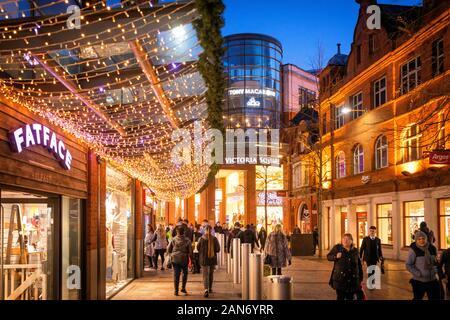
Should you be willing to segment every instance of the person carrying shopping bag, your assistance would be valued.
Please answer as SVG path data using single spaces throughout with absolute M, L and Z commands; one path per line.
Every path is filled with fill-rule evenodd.
M 217 264 L 217 253 L 221 250 L 219 242 L 216 237 L 212 235 L 212 227 L 209 225 L 205 227 L 205 233 L 200 239 L 198 243 L 197 247 L 199 254 L 199 261 L 203 271 L 204 297 L 207 298 L 212 291 L 212 288 L 214 276 L 214 270 Z

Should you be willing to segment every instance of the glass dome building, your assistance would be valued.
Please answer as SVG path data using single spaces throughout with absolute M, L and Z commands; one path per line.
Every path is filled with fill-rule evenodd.
M 245 33 L 246 34 L 236 34 L 225 37 L 225 50 L 224 63 L 227 79 L 226 100 L 224 108 L 224 123 L 227 128 L 262 128 L 275 129 L 280 127 L 281 101 L 281 73 L 283 52 L 281 43 L 276 39 L 266 35 Z

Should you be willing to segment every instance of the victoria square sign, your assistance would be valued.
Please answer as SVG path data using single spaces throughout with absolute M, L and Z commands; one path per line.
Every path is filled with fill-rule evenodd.
M 69 170 L 71 169 L 72 156 L 70 152 L 66 147 L 64 143 L 61 139 L 58 139 L 56 133 L 52 131 L 47 127 L 37 123 L 32 124 L 28 124 L 10 132 L 9 137 L 10 144 L 14 152 L 20 153 L 24 150 L 35 145 L 39 145 L 45 148 L 54 155 L 64 169 Z
M 172 132 L 172 141 L 175 145 L 171 153 L 172 162 L 177 165 L 188 164 L 192 164 L 201 165 L 205 164 L 210 165 L 214 163 L 218 164 L 241 165 L 249 164 L 273 166 L 280 166 L 280 160 L 279 152 L 280 146 L 278 129 L 246 129 L 226 130 L 225 138 L 220 130 L 216 129 L 208 129 L 203 134 L 201 123 L 195 121 L 193 136 L 189 130 L 185 129 L 177 129 Z M 226 152 L 224 155 L 224 146 L 226 146 Z

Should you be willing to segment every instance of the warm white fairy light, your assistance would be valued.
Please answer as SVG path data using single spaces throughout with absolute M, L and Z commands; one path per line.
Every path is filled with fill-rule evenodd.
M 50 17 L 41 17 L 33 22 L 8 19 L 10 25 L 0 24 L 0 71 L 11 76 L 0 78 L 0 94 L 44 117 L 78 138 L 115 166 L 146 184 L 163 200 L 172 201 L 176 198 L 186 198 L 196 193 L 206 180 L 209 170 L 207 165 L 191 165 L 175 166 L 170 160 L 170 152 L 175 144 L 170 139 L 173 130 L 150 84 L 129 47 L 128 43 L 137 39 L 145 50 L 146 59 L 153 62 L 155 73 L 167 99 L 173 115 L 180 124 L 206 116 L 205 85 L 198 73 L 196 61 L 202 49 L 190 24 L 197 17 L 192 3 L 167 3 L 151 9 L 151 2 L 146 4 L 122 1 L 119 8 L 109 8 L 101 1 L 93 1 L 82 10 L 82 23 L 93 29 L 95 33 L 83 31 L 64 37 L 74 31 L 65 29 L 67 14 Z M 77 95 L 69 91 L 32 57 L 41 58 L 44 63 L 60 64 L 50 71 L 77 85 Z M 117 123 L 127 134 L 122 135 L 85 104 L 83 96 L 93 102 L 111 119 L 111 123 Z M 0 5 L 0 18 L 7 14 Z M 202 130 L 207 130 L 208 126 L 203 119 Z M 60 4 L 65 1 L 55 0 L 52 5 Z M 193 131 L 193 124 L 184 128 Z M 44 48 L 36 43 L 46 44 Z M 54 42 L 55 37 L 61 42 Z

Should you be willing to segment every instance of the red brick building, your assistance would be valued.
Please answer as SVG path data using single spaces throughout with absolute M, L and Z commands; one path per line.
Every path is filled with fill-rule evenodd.
M 449 165 L 430 165 L 429 154 L 437 150 L 450 150 L 450 112 L 449 96 L 450 88 L 450 41 L 449 28 L 450 14 L 449 3 L 444 1 L 427 1 L 420 7 L 389 5 L 378 5 L 381 11 L 381 29 L 369 30 L 366 23 L 368 19 L 367 7 L 377 1 L 359 0 L 360 10 L 354 33 L 351 51 L 348 56 L 339 52 L 330 61 L 320 75 L 320 100 L 319 115 L 322 140 L 324 179 L 323 184 L 324 190 L 322 230 L 322 246 L 326 249 L 339 241 L 344 232 L 351 232 L 358 244 L 371 225 L 377 226 L 386 257 L 400 259 L 405 258 L 405 247 L 411 243 L 411 235 L 422 221 L 426 221 L 436 235 L 436 245 L 441 249 L 450 246 L 450 178 Z

